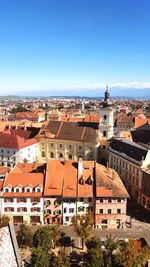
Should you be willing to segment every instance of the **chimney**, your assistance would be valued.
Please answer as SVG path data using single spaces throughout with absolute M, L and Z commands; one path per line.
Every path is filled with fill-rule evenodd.
M 83 160 L 80 156 L 78 162 L 78 178 L 80 178 L 83 174 Z

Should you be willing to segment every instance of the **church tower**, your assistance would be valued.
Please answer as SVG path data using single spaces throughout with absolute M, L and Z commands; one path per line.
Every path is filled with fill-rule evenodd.
M 109 92 L 108 87 L 107 85 L 106 89 L 103 102 L 102 103 L 102 109 L 101 107 L 100 112 L 99 129 L 100 139 L 104 139 L 107 140 L 113 137 L 113 123 L 114 125 L 113 118 L 113 113 L 112 104 L 109 99 Z

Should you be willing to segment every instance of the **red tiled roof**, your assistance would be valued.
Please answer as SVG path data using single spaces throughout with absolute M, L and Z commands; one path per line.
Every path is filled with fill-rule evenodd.
M 40 163 L 17 163 L 17 164 L 13 170 L 12 169 L 11 173 L 26 173 L 24 172 L 28 173 L 43 172 L 43 173 L 46 171 L 44 171 L 46 168 L 46 164 Z
M 128 194 L 117 172 L 114 170 L 110 168 L 106 168 L 105 166 L 98 164 L 96 164 L 96 197 L 128 197 Z
M 13 187 L 14 187 L 19 184 L 20 184 L 24 187 L 28 186 L 30 184 L 34 187 L 39 185 L 40 184 L 44 185 L 43 184 L 43 173 L 16 173 L 10 172 L 5 178 L 4 182 L 4 186 L 8 185 L 9 184 Z
M 2 148 L 19 149 L 35 144 L 36 144 L 36 140 L 34 139 L 24 140 L 26 139 L 22 138 L 15 134 L 5 133 L 0 133 L 0 147 Z
M 150 119 L 144 118 L 139 117 L 141 118 L 137 117 L 135 117 L 135 128 L 137 128 L 147 123 L 149 123 L 150 125 Z
M 2 179 L 0 179 L 0 191 L 2 191 L 3 185 L 4 180 Z

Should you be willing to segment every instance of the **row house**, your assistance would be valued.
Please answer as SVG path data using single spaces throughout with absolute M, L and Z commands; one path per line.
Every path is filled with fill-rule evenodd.
M 93 188 L 92 183 L 86 183 L 87 179 L 92 175 L 90 174 L 93 169 L 88 167 L 83 172 L 82 162 L 81 158 L 78 163 L 74 161 L 69 161 L 49 160 L 48 163 L 46 177 L 44 193 L 44 200 L 45 206 L 44 204 L 45 216 L 45 223 L 57 223 L 65 225 L 70 225 L 72 221 L 72 217 L 78 214 L 83 215 L 89 211 L 93 211 Z M 77 168 L 79 164 L 79 169 Z M 84 173 L 84 178 L 82 177 Z M 90 162 L 87 163 L 90 165 Z
M 109 228 L 115 228 L 126 227 L 126 215 L 127 199 L 129 196 L 118 174 L 112 169 L 108 167 L 107 168 L 101 165 L 97 164 L 96 173 L 96 196 L 95 203 L 95 227 L 104 229 Z
M 99 123 L 89 122 L 79 122 L 57 121 L 49 121 L 46 125 L 41 128 L 41 130 L 37 136 L 38 146 L 38 162 L 44 162 L 50 159 L 68 160 L 78 160 L 79 157 L 81 157 L 85 160 L 97 160 L 97 157 L 99 145 Z
M 150 152 L 149 147 L 148 145 L 144 145 L 129 141 L 124 138 L 114 138 L 111 142 L 109 149 L 109 166 L 113 168 L 117 171 L 121 178 L 127 190 L 131 196 L 132 197 L 137 200 L 138 203 L 142 204 L 143 202 L 141 191 L 142 189 L 142 183 L 143 177 L 142 170 L 148 166 L 150 162 Z
M 43 191 L 44 174 L 41 169 L 37 170 L 40 166 L 36 164 L 18 164 L 11 172 L 7 174 L 4 180 L 3 185 L 1 196 L 1 201 L 2 207 L 1 214 L 10 217 L 11 221 L 15 224 L 26 222 L 32 224 L 43 224 L 43 206 L 44 208 L 43 195 L 42 197 Z
M 121 227 L 119 226 L 126 221 L 126 207 L 128 194 L 118 174 L 110 168 L 109 169 L 93 161 L 83 161 L 81 157 L 78 162 L 66 160 L 65 161 L 55 160 L 49 160 L 47 168 L 44 192 L 44 222 L 47 224 L 57 224 L 70 225 L 72 222 L 72 217 L 78 215 L 83 215 L 89 212 L 92 212 L 94 217 L 95 227 L 102 228 L 104 227 L 111 228 Z
M 17 112 L 15 116 L 15 119 L 18 120 L 28 120 L 34 122 L 43 122 L 45 119 L 45 112 L 43 111 L 41 112 Z
M 150 164 L 142 170 L 142 182 L 141 197 L 141 205 L 149 211 L 150 211 Z
M 0 164 L 2 165 L 15 166 L 16 163 L 20 163 L 25 161 L 28 162 L 32 163 L 32 162 L 36 161 L 37 157 L 37 142 L 34 138 L 28 139 L 23 138 L 25 137 L 20 137 L 19 135 L 15 133 L 11 133 L 10 130 L 9 130 L 2 133 L 0 133 Z

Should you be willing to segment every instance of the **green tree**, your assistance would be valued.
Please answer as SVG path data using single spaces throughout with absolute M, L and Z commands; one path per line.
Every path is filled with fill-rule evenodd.
M 20 228 L 17 234 L 17 239 L 19 247 L 25 247 L 29 246 L 29 248 L 32 244 L 33 238 L 33 233 L 30 227 L 31 226 L 29 226 L 24 223 L 20 225 Z
M 44 227 L 44 226 L 40 228 L 35 232 L 35 233 L 33 237 L 33 246 L 36 247 L 40 247 L 46 252 L 48 252 L 52 247 L 52 228 L 49 226 Z
M 81 238 L 82 242 L 82 249 L 84 249 L 84 245 L 86 241 L 90 239 L 92 236 L 93 221 L 93 217 L 92 213 L 88 213 L 88 214 L 80 216 L 78 215 L 79 216 L 74 216 L 72 219 L 72 223 L 74 227 L 74 229 L 77 235 Z
M 51 265 L 50 263 L 50 266 L 53 267 L 71 267 L 70 258 L 67 254 L 66 251 L 63 251 L 63 253 L 61 253 L 56 257 L 54 259 Z
M 54 249 L 56 245 L 56 244 L 59 239 L 61 235 L 60 225 L 54 225 L 52 227 L 51 225 L 52 236 L 53 243 L 54 245 Z
M 86 267 L 102 267 L 103 265 L 103 255 L 102 250 L 101 248 L 102 244 L 99 238 L 95 237 L 92 237 L 91 239 L 86 242 L 87 249 L 87 253 L 85 253 L 83 266 Z
M 40 247 L 36 247 L 38 248 L 34 248 L 31 255 L 31 267 L 49 267 L 50 258 L 49 254 Z
M 110 235 L 109 238 L 107 235 L 107 239 L 103 242 L 104 248 L 104 266 L 106 267 L 110 267 L 114 266 L 113 264 L 114 258 L 114 254 L 118 247 L 118 245 L 114 238 Z
M 11 219 L 7 216 L 3 215 L 4 216 L 0 217 L 0 228 L 7 226 L 10 220 Z

